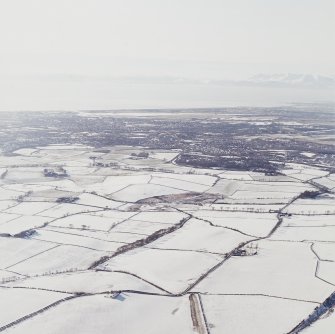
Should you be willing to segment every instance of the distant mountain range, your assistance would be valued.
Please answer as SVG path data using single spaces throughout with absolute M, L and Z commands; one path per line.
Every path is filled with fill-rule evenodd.
M 317 88 L 335 88 L 335 77 L 311 74 L 297 74 L 289 73 L 287 74 L 259 74 L 243 80 L 228 80 L 224 79 L 220 80 L 211 79 L 207 80 L 185 78 L 181 77 L 162 77 L 141 79 L 137 79 L 138 81 L 156 83 L 182 84 L 219 85 L 228 85 L 264 87 L 294 87 Z
M 315 88 L 335 88 L 335 76 L 328 76 L 312 74 L 300 74 L 289 73 L 285 74 L 259 74 L 246 79 L 238 80 L 216 79 L 202 79 L 172 76 L 123 76 L 101 75 L 64 74 L 37 75 L 17 76 L 12 76 L 0 75 L 0 81 L 13 80 L 20 81 L 59 82 L 110 82 L 116 84 L 150 84 L 159 85 L 163 84 L 176 85 L 221 85 L 240 86 L 263 87 L 292 87 Z
M 315 88 L 319 87 L 322 88 L 331 87 L 335 87 L 335 77 L 318 75 L 308 74 L 295 74 L 289 73 L 287 74 L 259 74 L 252 77 L 247 80 L 243 81 L 238 81 L 238 83 L 242 84 L 262 86 L 299 86 Z

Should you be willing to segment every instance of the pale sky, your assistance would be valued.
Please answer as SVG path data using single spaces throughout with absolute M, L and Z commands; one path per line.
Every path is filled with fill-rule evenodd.
M 335 45 L 334 41 L 335 21 L 335 0 L 329 0 L 63 0 L 0 0 L 0 74 L 71 74 L 124 76 L 151 75 L 158 76 L 163 75 L 195 77 L 240 78 L 259 73 L 280 73 L 285 72 L 335 75 Z
M 276 105 L 288 102 L 319 102 L 335 100 L 334 89 L 302 89 L 257 87 L 219 86 L 216 81 L 243 80 L 258 74 L 290 73 L 335 76 L 335 0 L 0 0 L 0 111 L 17 110 L 55 110 L 90 109 L 188 107 L 217 107 L 231 105 Z

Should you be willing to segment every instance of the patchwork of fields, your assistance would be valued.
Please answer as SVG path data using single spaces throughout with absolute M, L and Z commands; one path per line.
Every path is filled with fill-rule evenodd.
M 335 291 L 335 175 L 327 168 L 288 163 L 277 173 L 269 173 L 197 168 L 175 165 L 179 150 L 151 150 L 141 147 L 114 146 L 101 150 L 82 145 L 52 145 L 18 150 L 11 155 L 0 155 L 0 308 L 0 330 L 10 334 L 29 333 L 191 333 L 252 333 L 287 334 L 327 299 Z M 330 334 L 335 325 L 335 317 L 330 311 L 304 331 L 308 333 Z

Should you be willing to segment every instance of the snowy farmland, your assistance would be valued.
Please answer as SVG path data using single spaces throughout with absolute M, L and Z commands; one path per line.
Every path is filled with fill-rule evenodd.
M 334 177 L 326 168 L 288 163 L 277 176 L 256 172 L 182 167 L 173 163 L 180 152 L 117 146 L 99 150 L 83 145 L 51 145 L 16 150 L 13 156 L 0 156 L 0 324 L 0 331 L 7 333 L 107 333 L 145 334 L 150 333 L 249 334 L 288 333 L 311 314 L 335 291 L 335 210 Z M 306 329 L 306 333 L 328 334 L 335 321 L 330 308 L 321 318 Z

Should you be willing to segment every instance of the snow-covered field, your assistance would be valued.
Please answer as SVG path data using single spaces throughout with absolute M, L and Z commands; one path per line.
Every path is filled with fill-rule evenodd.
M 259 296 L 247 295 L 243 296 L 221 295 L 204 295 L 202 298 L 204 307 L 210 327 L 210 333 L 217 334 L 225 333 L 236 334 L 244 333 L 253 334 L 265 333 L 278 334 L 288 333 L 305 315 L 313 311 L 315 304 L 305 302 L 289 300 L 277 298 L 271 298 L 264 296 Z
M 255 172 L 183 167 L 173 163 L 180 151 L 116 146 L 98 151 L 89 146 L 59 144 L 46 147 L 24 148 L 15 151 L 13 156 L 0 156 L 0 331 L 16 334 L 102 333 L 149 334 L 166 333 L 235 334 L 288 334 L 335 290 L 335 270 L 334 175 L 324 168 L 297 164 L 286 164 L 276 176 Z M 304 332 L 314 334 L 331 334 L 334 326 L 334 315 L 329 311 Z M 49 176 L 45 171 L 50 169 L 57 174 Z M 137 155 L 144 152 L 148 153 L 147 157 Z
M 158 240 L 151 243 L 148 247 L 161 249 L 165 249 L 190 250 L 199 252 L 210 253 L 227 254 L 241 243 L 253 239 L 253 237 L 247 236 L 237 231 L 218 227 L 216 226 L 212 226 L 208 223 L 197 219 L 192 218 L 184 225 L 182 229 L 171 233 L 158 239 Z
M 162 288 L 172 293 L 179 293 L 185 290 L 199 278 L 203 274 L 207 272 L 212 267 L 219 263 L 223 259 L 220 255 L 190 251 L 153 249 L 144 249 L 133 250 L 111 259 L 97 268 L 104 270 L 122 271 L 129 272 L 149 281 L 153 282 Z
M 308 243 L 283 242 L 269 241 L 263 241 L 258 243 L 258 250 L 259 254 L 253 256 L 235 257 L 230 260 L 208 276 L 207 279 L 203 281 L 193 289 L 198 292 L 214 294 L 251 294 L 273 296 L 284 298 L 321 302 L 332 293 L 334 286 L 321 280 L 314 275 L 317 267 L 317 258 L 311 249 Z
M 106 255 L 106 253 L 89 249 L 84 247 L 70 246 L 65 244 L 63 245 L 54 247 L 46 252 L 40 253 L 25 260 L 11 266 L 10 270 L 26 275 L 44 275 L 50 273 L 55 273 L 65 271 L 80 270 L 85 269 L 99 257 Z M 52 242 L 47 244 L 52 245 Z
M 0 328 L 3 326 L 31 313 L 32 313 L 68 296 L 67 294 L 48 291 L 28 289 L 20 289 L 0 288 L 0 307 L 1 311 L 0 316 Z
M 194 334 L 189 306 L 188 297 L 166 298 L 168 297 L 139 295 L 128 293 L 122 293 L 119 297 L 114 299 L 101 295 L 82 297 L 65 302 L 34 318 L 8 330 L 8 333 L 47 333 L 51 334 L 68 333 L 80 333 L 84 334 L 95 333 L 103 334 L 116 333 L 139 334 L 139 333 L 154 334 L 158 333 L 165 334 L 175 333 Z

